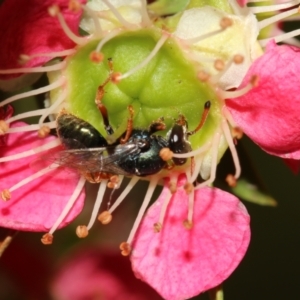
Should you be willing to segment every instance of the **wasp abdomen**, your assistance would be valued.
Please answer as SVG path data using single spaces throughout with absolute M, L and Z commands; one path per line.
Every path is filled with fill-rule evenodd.
M 104 147 L 108 145 L 106 140 L 92 125 L 85 121 L 76 117 L 76 116 L 69 114 L 60 114 L 57 119 L 57 133 L 63 145 L 68 149 L 94 148 L 99 147 Z

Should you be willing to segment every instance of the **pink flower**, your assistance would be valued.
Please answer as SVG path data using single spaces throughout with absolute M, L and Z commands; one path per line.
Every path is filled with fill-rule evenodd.
M 6 28 L 0 32 L 0 39 L 2 43 L 0 50 L 0 70 L 24 67 L 33 67 L 42 65 L 57 55 L 51 56 L 51 52 L 58 52 L 72 48 L 76 45 L 70 38 L 66 36 L 60 24 L 57 19 L 52 17 L 48 12 L 48 8 L 54 4 L 58 6 L 72 32 L 78 34 L 78 25 L 81 15 L 81 9 L 75 11 L 69 9 L 69 1 L 63 0 L 56 0 L 58 1 L 48 0 L 43 1 L 35 0 L 22 1 L 14 0 L 8 0 L 1 3 L 0 16 L 0 22 L 1 28 Z M 34 56 L 27 62 L 23 61 L 24 64 L 20 64 L 23 58 L 19 55 L 25 55 L 29 57 Z M 1 75 L 0 79 L 8 79 L 16 76 L 16 74 L 11 75 Z M 48 54 L 48 56 L 38 56 L 34 57 L 35 54 Z M 85 0 L 80 0 L 81 3 L 85 3 Z
M 298 161 L 300 157 L 300 117 L 299 113 L 300 107 L 300 99 L 298 83 L 299 65 L 296 58 L 300 58 L 300 51 L 298 47 L 282 45 L 278 47 L 274 42 L 270 42 L 267 47 L 265 54 L 254 62 L 243 82 L 242 87 L 246 85 L 252 76 L 256 75 L 259 79 L 257 86 L 253 87 L 249 92 L 238 98 L 226 100 L 226 105 L 230 112 L 236 124 L 255 142 L 264 150 L 271 154 L 284 158 L 294 171 L 297 171 Z
M 291 70 L 288 63 L 298 50 L 291 47 L 268 46 L 266 53 L 256 59 L 262 53 L 257 44 L 258 22 L 250 9 L 246 13 L 230 1 L 228 11 L 218 11 L 213 7 L 188 7 L 174 24 L 169 33 L 156 26 L 147 12 L 146 1 L 105 1 L 90 1 L 85 8 L 84 29 L 91 34 L 88 38 L 74 35 L 78 25 L 79 15 L 78 10 L 69 12 L 62 1 L 60 11 L 57 6 L 51 6 L 50 13 L 57 18 L 50 19 L 45 13 L 52 1 L 47 1 L 45 5 L 33 2 L 42 12 L 43 20 L 53 22 L 64 30 L 58 36 L 58 47 L 49 49 L 47 43 L 49 30 L 41 32 L 41 24 L 37 22 L 30 26 L 30 37 L 23 31 L 24 43 L 12 54 L 12 64 L 3 64 L 0 68 L 16 68 L 19 57 L 28 61 L 25 69 L 10 70 L 0 70 L 0 74 L 44 71 L 48 72 L 57 71 L 49 74 L 50 84 L 40 90 L 36 90 L 5 100 L 5 104 L 17 99 L 50 91 L 52 104 L 41 112 L 35 110 L 31 115 L 41 115 L 39 123 L 31 128 L 39 128 L 46 124 L 50 128 L 58 128 L 57 122 L 44 122 L 47 116 L 60 113 L 62 108 L 92 125 L 100 132 L 102 128 L 99 124 L 99 110 L 103 117 L 106 128 L 112 130 L 102 104 L 110 106 L 108 117 L 114 119 L 116 130 L 131 134 L 132 126 L 145 128 L 155 120 L 152 113 L 174 118 L 171 106 L 180 111 L 181 119 L 176 124 L 184 127 L 181 143 L 185 142 L 187 152 L 171 153 L 169 158 L 162 158 L 161 152 L 154 159 L 168 161 L 160 173 L 149 175 L 149 185 L 143 204 L 127 241 L 121 244 L 122 254 L 131 256 L 134 271 L 138 277 L 150 284 L 166 299 L 179 299 L 191 297 L 218 285 L 231 274 L 245 254 L 250 239 L 248 214 L 237 198 L 218 189 L 209 187 L 214 182 L 217 165 L 226 148 L 230 148 L 236 168 L 233 182 L 239 178 L 240 168 L 234 142 L 238 134 L 230 132 L 238 126 L 265 150 L 270 153 L 287 159 L 298 159 L 300 138 L 297 131 L 299 123 L 296 82 L 297 64 Z M 2 162 L 9 156 L 17 152 L 22 152 L 17 168 L 14 161 L 5 162 L 1 171 L 6 174 L 2 184 L 4 198 L 9 198 L 6 189 L 13 193 L 13 198 L 3 206 L 2 226 L 34 231 L 50 229 L 43 241 L 51 243 L 53 231 L 72 220 L 81 210 L 83 198 L 82 188 L 89 172 L 81 172 L 82 178 L 69 176 L 47 167 L 42 172 L 55 171 L 55 179 L 42 177 L 32 182 L 34 172 L 28 166 L 27 151 L 39 143 L 46 149 L 57 146 L 63 139 L 53 137 L 54 143 L 37 142 L 35 135 L 26 133 L 31 129 L 27 125 L 23 133 L 15 134 L 22 129 L 8 129 L 9 137 Z M 78 226 L 77 235 L 85 238 L 96 219 L 107 184 L 118 189 L 119 182 L 109 179 L 102 180 L 89 225 Z M 138 181 L 139 170 L 136 166 L 127 186 L 110 208 L 97 218 L 106 225 L 111 219 L 111 214 Z M 165 177 L 169 179 L 160 197 L 153 205 L 138 228 L 158 182 Z M 134 109 L 130 102 L 138 103 L 137 111 L 143 112 L 134 119 L 131 114 L 125 126 L 119 121 L 128 117 L 126 108 Z M 34 68 L 48 61 L 47 52 L 52 58 L 68 56 L 66 60 L 38 69 Z M 228 32 L 233 29 L 233 41 L 228 48 L 218 36 Z M 217 40 L 211 49 L 201 52 L 201 42 L 210 37 Z M 222 48 L 227 61 L 218 60 L 212 63 L 211 54 Z M 206 17 L 211 31 L 198 26 L 199 15 Z M 244 44 L 240 43 L 240 37 L 249 28 L 252 37 Z M 185 158 L 188 162 L 174 168 L 175 158 Z M 40 45 L 31 39 L 40 33 L 44 42 Z M 200 123 L 195 113 L 202 108 L 203 100 L 205 104 Z M 78 46 L 73 49 L 73 42 L 59 38 L 66 33 Z M 249 84 L 254 75 L 260 78 L 257 87 Z M 183 117 L 197 125 L 189 131 Z M 173 87 L 178 93 L 176 100 L 169 98 Z M 29 20 L 37 18 L 34 10 L 28 13 Z M 240 90 L 229 91 L 239 86 L 247 72 Z M 21 139 L 30 139 L 20 146 L 17 142 Z M 283 101 L 290 90 L 294 96 Z M 116 66 L 123 72 L 113 70 L 113 60 Z M 71 28 L 71 33 L 65 25 L 64 17 Z M 203 178 L 200 184 L 196 179 L 199 174 Z M 194 27 L 206 30 L 199 34 Z M 203 65 L 209 69 L 208 74 L 202 70 Z M 194 135 L 189 146 L 188 141 L 189 135 Z M 87 288 L 93 293 L 95 284 Z M 29 179 L 28 184 L 23 186 L 25 177 Z M 7 123 L 22 117 L 7 119 Z M 174 140 L 178 140 L 180 135 L 174 134 Z M 45 193 L 50 199 L 45 203 Z M 191 19 L 196 22 L 190 26 Z
M 92 299 L 119 300 L 157 300 L 162 299 L 157 293 L 144 283 L 134 277 L 130 265 L 129 261 L 114 250 L 103 249 L 103 247 L 94 246 L 93 248 L 81 248 L 74 252 L 68 254 L 68 258 L 64 261 L 55 275 L 51 287 L 51 293 L 55 299 L 75 300 Z
M 233 271 L 242 259 L 247 249 L 250 239 L 249 216 L 245 208 L 235 196 L 215 188 L 208 187 L 196 190 L 194 194 L 193 222 L 192 228 L 187 230 L 183 225 L 183 221 L 187 219 L 189 213 L 187 207 L 190 198 L 182 188 L 171 196 L 168 184 L 165 184 L 164 190 L 158 199 L 147 212 L 135 237 L 131 259 L 134 271 L 137 277 L 147 282 L 161 294 L 164 299 L 174 300 L 179 299 L 187 299 L 221 284 Z M 161 233 L 154 233 L 153 224 L 157 223 L 158 217 L 164 209 L 167 201 L 170 201 L 163 221 Z M 180 186 L 185 183 L 181 181 Z

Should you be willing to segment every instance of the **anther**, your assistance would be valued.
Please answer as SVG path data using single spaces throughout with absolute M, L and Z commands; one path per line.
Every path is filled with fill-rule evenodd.
M 165 161 L 167 161 L 171 159 L 172 159 L 173 155 L 173 152 L 168 148 L 164 148 L 162 149 L 161 149 L 159 154 L 161 158 Z
M 184 190 L 185 190 L 187 194 L 189 194 L 193 191 L 194 187 L 192 183 L 188 182 L 184 185 Z
M 114 175 L 109 178 L 109 182 L 107 183 L 107 187 L 110 188 L 116 188 L 118 185 L 120 181 L 120 179 L 118 175 Z
M 119 247 L 121 251 L 121 253 L 123 256 L 127 256 L 130 255 L 132 249 L 131 248 L 130 244 L 126 242 L 122 242 Z
M 184 220 L 186 221 L 183 221 L 183 226 L 187 229 L 189 230 L 192 229 L 193 225 L 194 224 L 190 221 L 188 220 Z
M 45 233 L 41 239 L 41 242 L 45 245 L 49 245 L 53 243 L 53 235 L 49 233 L 46 233 L 46 235 Z
M 237 54 L 238 55 L 234 55 L 233 60 L 234 63 L 237 64 L 242 64 L 244 60 L 244 56 Z
M 91 52 L 89 57 L 92 62 L 95 63 L 99 63 L 103 61 L 104 57 L 103 53 L 98 52 L 94 51 Z
M 11 199 L 11 194 L 9 190 L 8 189 L 4 189 L 1 193 L 1 196 L 4 201 L 7 201 Z
M 177 186 L 176 182 L 172 182 L 172 180 L 169 184 L 169 189 L 172 195 L 173 194 L 177 191 Z
M 226 181 L 230 187 L 235 187 L 237 183 L 237 181 L 235 177 L 231 174 L 228 174 L 225 180 L 226 180 Z
M 231 26 L 232 26 L 233 22 L 230 18 L 226 17 L 225 17 L 221 19 L 220 23 L 220 27 L 223 29 L 225 29 Z
M 89 232 L 87 228 L 87 226 L 83 225 L 79 225 L 81 226 L 77 226 L 76 231 L 76 235 L 80 238 L 84 238 L 88 236 Z
M 2 135 L 6 134 L 9 128 L 8 124 L 3 120 L 0 120 L 0 135 Z
M 119 83 L 121 80 L 122 74 L 120 72 L 116 72 L 112 74 L 111 77 L 111 82 L 115 84 Z
M 231 131 L 233 138 L 240 139 L 243 137 L 243 132 L 241 128 L 239 127 L 233 127 L 231 130 Z
M 25 64 L 30 60 L 30 56 L 29 56 L 25 54 L 21 54 L 19 57 L 18 62 L 20 65 L 24 65 Z
M 224 69 L 225 65 L 224 61 L 220 59 L 216 59 L 214 63 L 214 68 L 219 71 L 222 71 Z
M 153 225 L 154 229 L 155 234 L 156 233 L 159 233 L 160 232 L 162 228 L 162 224 L 158 222 Z
M 250 82 L 253 87 L 256 87 L 258 84 L 259 80 L 259 76 L 255 75 L 253 77 L 252 75 Z
M 48 136 L 50 132 L 51 129 L 47 126 L 42 126 L 38 131 L 38 137 L 40 138 L 44 138 Z
M 55 17 L 57 16 L 60 11 L 59 6 L 54 4 L 55 5 L 53 5 L 48 8 L 48 12 L 50 16 Z
M 198 79 L 203 82 L 205 82 L 209 80 L 210 76 L 207 72 L 203 71 L 199 71 L 197 75 Z
M 70 0 L 69 3 L 68 7 L 70 11 L 75 12 L 79 12 L 81 8 L 81 5 L 79 1 L 77 0 Z
M 104 211 L 98 215 L 98 221 L 99 221 L 104 225 L 106 225 L 110 223 L 112 219 L 112 214 L 108 211 Z

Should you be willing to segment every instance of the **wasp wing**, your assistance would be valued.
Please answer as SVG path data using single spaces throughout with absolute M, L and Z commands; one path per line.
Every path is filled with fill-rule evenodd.
M 113 146 L 94 148 L 75 149 L 67 150 L 60 151 L 55 159 L 54 163 L 63 166 L 74 169 L 82 173 L 90 173 L 103 172 L 115 174 L 120 175 L 133 175 L 128 173 L 118 166 L 118 163 L 122 162 L 126 159 L 128 155 L 137 154 L 141 151 L 136 144 L 132 144 L 128 143 L 128 144 Z

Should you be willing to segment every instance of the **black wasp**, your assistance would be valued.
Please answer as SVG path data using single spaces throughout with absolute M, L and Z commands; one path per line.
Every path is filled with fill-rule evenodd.
M 78 170 L 89 182 L 99 182 L 103 179 L 110 179 L 113 175 L 138 176 L 146 176 L 155 174 L 164 168 L 170 168 L 170 163 L 168 163 L 161 157 L 160 153 L 163 148 L 167 148 L 176 153 L 186 153 L 191 151 L 191 146 L 188 140 L 189 136 L 197 132 L 202 126 L 207 116 L 210 106 L 210 101 L 206 101 L 201 120 L 197 128 L 193 131 L 188 131 L 187 122 L 183 116 L 180 116 L 165 138 L 154 133 L 165 129 L 166 127 L 162 119 L 154 122 L 146 129 L 137 129 L 133 128 L 133 118 L 134 112 L 132 106 L 128 106 L 129 114 L 126 131 L 118 138 L 113 143 L 109 143 L 91 124 L 63 110 L 57 117 L 57 134 L 66 150 L 60 152 L 57 163 Z M 107 110 L 101 101 L 104 95 L 104 88 L 107 83 L 111 81 L 113 76 L 112 67 L 112 60 L 108 60 L 110 71 L 109 76 L 102 85 L 99 86 L 96 97 L 96 105 L 103 118 L 104 127 L 108 137 L 113 135 L 114 131 L 109 122 Z M 173 158 L 171 162 L 174 165 L 181 165 L 185 163 L 187 159 L 183 159 Z
M 110 179 L 112 175 L 141 176 L 146 176 L 155 174 L 164 168 L 169 168 L 171 165 L 161 158 L 160 152 L 163 148 L 167 148 L 176 153 L 186 153 L 192 150 L 188 137 L 196 132 L 202 127 L 208 112 L 210 105 L 209 100 L 205 105 L 201 121 L 196 129 L 192 131 L 188 131 L 187 121 L 181 114 L 165 138 L 154 133 L 165 129 L 165 125 L 163 121 L 159 120 L 151 124 L 148 129 L 137 129 L 133 128 L 133 110 L 131 106 L 128 107 L 130 114 L 127 125 L 127 129 L 114 143 L 110 144 L 91 124 L 63 111 L 57 116 L 57 133 L 63 145 L 67 149 L 59 153 L 59 159 L 58 163 L 77 170 L 91 182 L 99 182 L 103 179 Z M 114 132 L 109 123 L 107 113 L 105 108 L 101 103 L 98 107 L 102 115 L 106 131 L 108 135 L 112 135 Z M 173 158 L 171 162 L 174 165 L 183 165 L 187 159 Z

